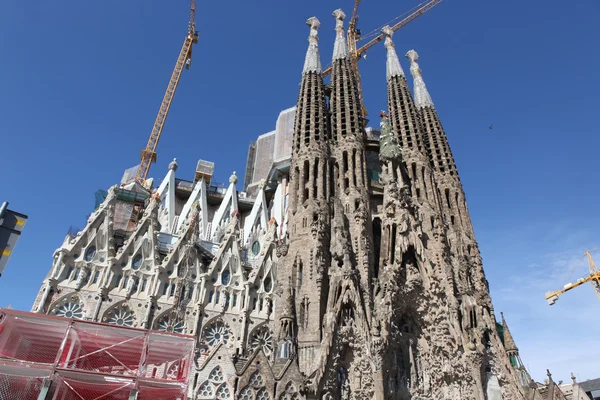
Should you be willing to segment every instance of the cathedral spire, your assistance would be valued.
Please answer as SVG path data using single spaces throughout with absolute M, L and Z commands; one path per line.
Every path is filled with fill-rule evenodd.
M 310 72 L 321 73 L 322 70 L 319 51 L 318 44 L 318 30 L 320 26 L 319 20 L 315 17 L 310 17 L 306 22 L 310 27 L 310 33 L 308 38 L 309 44 L 304 63 L 303 74 Z
M 410 72 L 413 77 L 414 81 L 413 89 L 414 91 L 415 105 L 419 108 L 427 107 L 428 106 L 433 107 L 433 103 L 424 81 L 422 77 L 422 72 L 419 66 L 418 62 L 419 54 L 414 50 L 409 50 L 405 56 L 409 59 L 411 63 Z
M 344 34 L 344 29 L 343 22 L 346 16 L 344 12 L 340 9 L 336 9 L 332 14 L 336 19 L 336 38 L 334 43 L 333 60 L 348 58 L 349 54 L 345 35 Z
M 399 59 L 395 50 L 395 46 L 392 40 L 393 30 L 388 26 L 386 26 L 381 30 L 385 37 L 385 41 L 384 44 L 387 50 L 386 74 L 388 81 L 391 77 L 398 76 L 405 76 L 404 72 L 400 64 Z
M 504 345 L 507 352 L 518 352 L 518 349 L 508 327 L 505 319 L 503 313 L 501 313 L 502 319 L 503 331 L 504 341 Z

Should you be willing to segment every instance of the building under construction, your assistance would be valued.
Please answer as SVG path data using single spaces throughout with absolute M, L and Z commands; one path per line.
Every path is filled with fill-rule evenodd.
M 70 368 L 62 339 L 78 329 L 107 332 L 111 324 L 136 337 L 153 337 L 149 330 L 198 339 L 186 390 L 189 399 L 506 399 L 531 399 L 532 387 L 506 323 L 497 323 L 458 171 L 444 130 L 422 76 L 415 50 L 406 52 L 414 85 L 411 92 L 392 39 L 392 33 L 441 1 L 429 1 L 393 27 L 387 27 L 364 47 L 356 48 L 356 6 L 346 35 L 342 10 L 336 10 L 329 24 L 336 32 L 331 68 L 323 70 L 318 45 L 319 19 L 308 19 L 310 28 L 297 105 L 281 113 L 274 131 L 263 135 L 251 146 L 243 191 L 238 191 L 238 177 L 234 171 L 226 186 L 212 180 L 215 164 L 200 160 L 196 170 L 181 174 L 174 160 L 156 189 L 147 175 L 181 69 L 191 58 L 191 46 L 197 38 L 191 23 L 175 72 L 175 85 L 167 91 L 165 112 L 158 119 L 140 165 L 127 173 L 120 184 L 97 194 L 98 204 L 82 230 L 66 237 L 56 252 L 31 311 L 55 317 L 35 323 L 60 326 L 52 336 L 31 332 L 30 342 L 37 348 L 52 348 L 36 377 L 73 386 L 81 373 Z M 356 64 L 362 51 L 380 41 L 385 41 L 387 85 L 388 106 L 377 129 L 366 128 L 361 83 Z M 139 387 L 139 399 L 152 380 L 176 375 L 179 383 L 185 374 L 140 367 L 129 375 L 126 390 Z M 133 368 L 135 351 L 119 338 L 114 360 L 92 372 L 121 374 Z M 22 364 L 10 366 L 20 358 L 2 351 L 14 375 L 28 376 Z M 98 349 L 107 349 L 112 339 L 83 334 L 77 338 L 90 338 Z M 19 315 L 8 314 L 0 329 L 23 323 Z M 104 384 L 106 377 L 89 384 Z M 22 357 L 24 363 L 39 362 Z M 0 332 L 0 345 L 7 334 Z

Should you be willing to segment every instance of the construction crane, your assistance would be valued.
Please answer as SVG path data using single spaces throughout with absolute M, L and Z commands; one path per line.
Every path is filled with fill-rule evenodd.
M 379 28 L 361 38 L 361 31 L 356 28 L 358 20 L 358 11 L 359 5 L 362 0 L 355 0 L 353 11 L 349 24 L 347 35 L 347 42 L 351 64 L 356 76 L 359 95 L 364 118 L 368 115 L 367 111 L 364 105 L 362 87 L 360 74 L 358 68 L 358 61 L 362 56 L 366 58 L 366 52 L 372 47 L 384 39 L 384 35 Z M 407 12 L 395 18 L 392 22 L 411 12 L 410 14 L 392 25 L 391 29 L 395 32 L 435 6 L 442 2 L 442 0 L 428 0 L 418 5 Z M 323 77 L 328 76 L 333 71 L 331 65 L 323 71 Z M 372 38 L 358 49 L 357 44 L 360 40 L 364 40 Z
M 587 258 L 589 271 L 589 276 L 579 279 L 574 283 L 567 283 L 561 290 L 553 292 L 546 292 L 545 297 L 549 304 L 552 305 L 557 301 L 559 296 L 571 290 L 588 282 L 591 282 L 598 299 L 600 300 L 600 271 L 596 266 L 590 252 L 596 250 L 596 249 L 585 252 L 582 258 L 571 271 L 569 275 L 571 276 L 584 259 Z
M 174 95 L 180 80 L 184 66 L 187 70 L 191 66 L 192 52 L 192 45 L 198 43 L 198 33 L 195 29 L 196 0 L 191 0 L 188 31 L 179 55 L 164 96 L 157 116 L 145 149 L 141 151 L 141 162 L 136 175 L 136 181 L 145 186 L 145 182 L 148 175 L 151 163 L 156 162 L 156 149 L 170 109 Z

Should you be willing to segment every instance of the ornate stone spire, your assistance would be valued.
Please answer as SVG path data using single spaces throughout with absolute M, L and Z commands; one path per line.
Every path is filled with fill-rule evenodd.
M 385 37 L 385 41 L 384 44 L 387 50 L 387 54 L 386 71 L 387 80 L 394 76 L 405 76 L 404 72 L 400 64 L 399 59 L 395 50 L 395 46 L 392 40 L 393 32 L 389 26 L 386 26 L 381 30 Z
M 415 105 L 419 108 L 427 107 L 428 106 L 433 107 L 433 103 L 424 81 L 422 77 L 422 72 L 417 61 L 419 57 L 417 52 L 414 50 L 409 50 L 405 56 L 409 59 L 411 63 L 410 72 L 413 77 L 414 81 L 414 87 L 413 85 Z
M 335 39 L 333 55 L 332 59 L 335 60 L 341 59 L 348 58 L 349 54 L 345 35 L 344 34 L 344 29 L 343 22 L 346 16 L 344 12 L 340 9 L 336 9 L 332 14 L 336 19 L 336 39 Z
M 503 313 L 501 313 L 502 319 L 503 330 L 504 342 L 504 346 L 507 352 L 518 352 L 518 349 L 508 327 L 505 319 Z
M 310 33 L 308 38 L 309 44 L 304 63 L 303 73 L 313 72 L 321 74 L 322 70 L 318 46 L 318 29 L 320 26 L 319 20 L 315 17 L 310 17 L 306 22 L 310 27 Z
M 389 161 L 393 160 L 400 161 L 402 160 L 402 154 L 401 149 L 395 136 L 392 131 L 392 128 L 390 124 L 389 117 L 387 113 L 381 110 L 380 115 L 381 119 L 380 126 L 381 135 L 380 136 L 380 157 L 382 160 Z

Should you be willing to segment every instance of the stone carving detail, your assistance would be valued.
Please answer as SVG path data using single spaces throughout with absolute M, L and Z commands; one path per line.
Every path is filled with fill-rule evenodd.
M 417 105 L 413 100 L 392 41 L 390 27 L 384 30 L 387 61 L 388 113 L 382 112 L 379 147 L 371 135 L 365 140 L 365 121 L 354 71 L 348 59 L 342 10 L 335 10 L 336 36 L 331 85 L 323 84 L 316 17 L 310 19 L 309 45 L 296 109 L 289 174 L 280 163 L 277 173 L 258 183 L 264 214 L 250 222 L 252 194 L 234 191 L 239 178 L 233 172 L 228 190 L 208 183 L 208 175 L 197 174 L 198 181 L 175 180 L 176 164 L 172 163 L 165 182 L 175 182 L 173 189 L 162 184 L 153 194 L 135 182 L 111 187 L 83 230 L 67 237 L 55 255 L 51 277 L 44 282 L 33 307 L 37 312 L 191 335 L 201 338 L 192 379 L 197 379 L 192 392 L 195 399 L 410 399 L 483 400 L 488 379 L 497 379 L 503 399 L 523 400 L 519 377 L 512 369 L 498 334 L 488 287 L 458 173 L 445 134 L 425 86 L 415 51 L 408 53 L 419 92 Z M 378 147 L 381 175 L 373 178 L 372 159 Z M 177 229 L 162 229 L 170 220 Z

